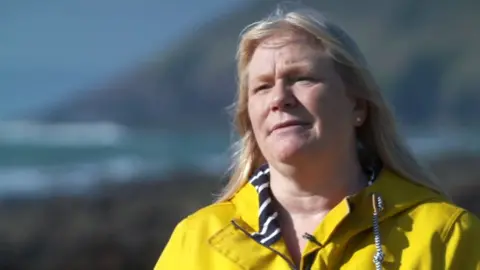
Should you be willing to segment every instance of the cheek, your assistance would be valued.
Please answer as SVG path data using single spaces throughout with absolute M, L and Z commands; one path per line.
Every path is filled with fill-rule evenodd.
M 262 110 L 259 103 L 251 100 L 249 100 L 248 103 L 248 114 L 252 128 L 255 134 L 258 134 L 258 132 L 261 126 L 262 120 Z
M 297 97 L 306 109 L 317 121 L 323 122 L 324 118 L 329 117 L 335 107 L 332 97 L 328 92 L 327 94 L 327 90 L 322 87 L 316 89 L 308 90 L 301 92 Z
M 322 128 L 326 128 L 340 126 L 345 123 L 350 121 L 350 109 L 348 101 L 338 89 L 330 89 L 326 88 L 315 92 L 308 96 L 303 97 L 303 102 L 312 115 L 316 118 Z
M 349 136 L 353 127 L 351 120 L 351 116 L 352 112 L 348 102 L 345 97 L 337 96 L 336 98 L 331 100 L 331 102 L 328 102 L 328 106 L 324 112 L 324 116 L 325 128 L 329 130 L 334 137 L 340 138 L 344 136 Z

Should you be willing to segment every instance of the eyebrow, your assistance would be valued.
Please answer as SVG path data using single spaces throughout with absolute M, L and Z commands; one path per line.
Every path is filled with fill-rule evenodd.
M 306 64 L 303 63 L 299 64 L 295 64 L 287 66 L 286 68 L 281 71 L 281 75 L 283 76 L 288 75 L 296 75 L 306 73 L 311 73 L 319 70 L 319 65 L 316 60 L 315 63 L 311 64 L 310 63 Z
M 306 73 L 312 73 L 318 71 L 321 64 L 319 64 L 316 60 L 314 63 L 308 62 L 309 63 L 301 62 L 297 63 L 299 64 L 291 64 L 282 69 L 281 72 L 280 76 L 284 77 L 285 76 L 293 76 Z M 267 81 L 273 78 L 271 73 L 265 73 L 254 77 L 250 82 L 251 83 L 255 83 Z

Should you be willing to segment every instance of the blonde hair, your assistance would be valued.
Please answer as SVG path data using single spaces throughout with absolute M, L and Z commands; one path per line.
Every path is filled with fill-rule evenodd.
M 373 77 L 362 54 L 355 43 L 344 30 L 337 25 L 328 20 L 320 13 L 310 8 L 304 7 L 297 8 L 287 11 L 279 6 L 275 13 L 264 19 L 247 26 L 241 34 L 236 57 L 237 61 L 238 90 L 234 110 L 234 124 L 241 139 L 234 145 L 236 149 L 231 170 L 231 177 L 218 198 L 217 202 L 228 200 L 246 183 L 251 175 L 265 160 L 257 145 L 250 125 L 247 108 L 247 74 L 246 69 L 257 46 L 265 39 L 281 32 L 292 31 L 313 38 L 321 44 L 321 48 L 333 58 L 337 70 L 348 87 L 349 94 L 358 99 L 364 100 L 367 104 L 368 114 L 363 125 L 357 129 L 357 139 L 364 154 L 359 156 L 360 159 L 376 157 L 380 160 L 383 166 L 412 181 L 432 189 L 440 193 L 444 193 L 437 184 L 434 176 L 419 164 L 398 134 L 394 118 Z

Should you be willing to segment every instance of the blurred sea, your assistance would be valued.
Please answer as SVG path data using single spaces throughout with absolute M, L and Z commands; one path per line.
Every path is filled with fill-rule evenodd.
M 229 161 L 229 147 L 230 137 L 228 133 L 202 131 L 176 133 L 133 130 L 110 123 L 88 124 L 43 124 L 31 122 L 0 122 L 0 196 L 12 196 L 37 195 L 57 193 L 82 193 L 99 184 L 112 181 L 127 181 L 146 175 L 157 175 L 170 170 L 192 169 L 215 173 L 225 172 Z M 407 134 L 408 143 L 416 154 L 425 159 L 450 151 L 480 152 L 480 143 L 478 138 L 465 132 L 437 132 L 423 133 L 419 131 L 412 131 Z
M 137 131 L 110 123 L 88 124 L 42 124 L 30 122 L 0 122 L 0 196 L 37 194 L 57 192 L 80 193 L 102 181 L 127 181 L 143 175 L 158 175 L 168 170 L 184 168 L 193 168 L 207 172 L 225 170 L 227 163 L 229 137 L 227 133 L 223 136 L 216 132 L 174 133 L 155 131 Z

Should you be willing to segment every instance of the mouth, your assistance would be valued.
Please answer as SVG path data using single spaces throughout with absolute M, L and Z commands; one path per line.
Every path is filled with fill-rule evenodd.
M 292 127 L 305 127 L 310 126 L 310 123 L 305 121 L 295 120 L 288 120 L 290 121 L 285 121 L 277 124 L 272 127 L 270 131 L 270 133 L 279 130 Z

